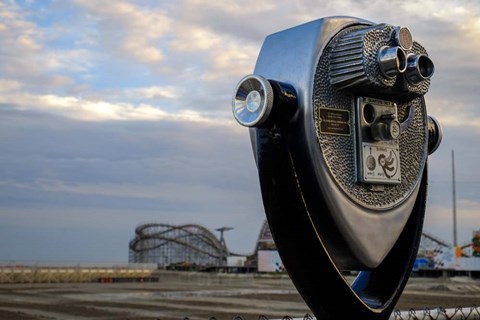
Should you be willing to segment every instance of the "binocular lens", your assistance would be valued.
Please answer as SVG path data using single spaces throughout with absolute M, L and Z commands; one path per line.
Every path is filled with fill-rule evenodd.
M 407 60 L 405 52 L 399 47 L 386 47 L 386 46 L 379 49 L 378 60 L 381 72 L 388 78 L 394 78 L 398 73 L 403 73 L 406 69 L 407 64 L 406 62 Z
M 417 84 L 424 80 L 431 78 L 435 70 L 434 65 L 431 59 L 427 56 L 422 54 L 418 55 L 412 54 L 407 57 L 407 66 L 406 75 L 409 82 L 413 84 Z

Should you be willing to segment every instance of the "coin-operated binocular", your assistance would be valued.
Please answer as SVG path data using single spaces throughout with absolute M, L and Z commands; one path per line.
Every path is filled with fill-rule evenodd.
M 243 78 L 235 88 L 233 100 L 233 113 L 239 123 L 250 128 L 250 134 L 259 176 L 265 212 L 275 242 L 285 267 L 298 290 L 318 319 L 388 319 L 408 279 L 418 250 L 425 210 L 427 186 L 427 158 L 440 144 L 442 133 L 438 122 L 427 114 L 424 96 L 428 90 L 435 67 L 424 47 L 412 39 L 409 28 L 375 23 L 351 17 L 328 17 L 270 35 L 266 38 L 258 58 L 254 73 Z M 341 275 L 348 271 L 359 271 L 352 284 Z

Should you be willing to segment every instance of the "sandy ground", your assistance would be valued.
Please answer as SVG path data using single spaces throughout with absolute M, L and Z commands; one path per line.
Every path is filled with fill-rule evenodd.
M 71 319 L 75 320 L 92 319 L 105 320 L 109 319 L 154 320 L 182 319 L 187 316 L 190 320 L 207 319 L 213 316 L 217 319 L 231 319 L 239 314 L 243 319 L 257 319 L 261 314 L 271 318 L 280 318 L 286 315 L 294 317 L 302 317 L 310 311 L 296 291 L 288 277 L 284 276 L 235 275 L 221 274 L 205 274 L 178 272 L 161 272 L 159 283 L 84 283 L 62 284 L 0 284 L 0 319 L 24 320 L 43 319 Z M 442 307 L 447 308 L 460 306 L 467 307 L 480 304 L 480 281 L 467 278 L 433 279 L 419 278 L 411 278 L 407 287 L 397 306 L 401 310 L 418 309 Z

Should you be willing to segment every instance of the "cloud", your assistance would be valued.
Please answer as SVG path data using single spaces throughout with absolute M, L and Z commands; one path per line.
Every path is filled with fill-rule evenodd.
M 17 91 L 22 88 L 22 84 L 19 82 L 14 80 L 0 79 L 0 92 L 3 93 L 7 93 L 13 91 Z
M 29 74 L 36 73 L 39 68 L 31 60 L 43 49 L 42 38 L 43 34 L 35 24 L 27 20 L 23 15 L 19 7 L 12 3 L 0 2 L 0 53 L 2 56 L 2 62 L 0 65 L 0 70 L 3 76 L 15 76 L 20 72 L 25 71 Z
M 474 105 L 466 104 L 463 98 L 453 99 L 427 96 L 427 107 L 431 115 L 440 120 L 443 127 L 468 127 L 475 131 L 478 135 L 480 132 L 480 113 Z
M 151 87 L 129 88 L 125 90 L 127 96 L 131 99 L 136 99 L 140 98 L 149 99 L 176 99 L 180 98 L 181 89 L 173 86 L 159 87 L 161 86 L 149 86 Z
M 113 48 L 127 58 L 135 59 L 143 63 L 158 63 L 165 59 L 164 53 L 157 44 L 167 33 L 171 27 L 171 20 L 166 13 L 161 10 L 152 9 L 148 10 L 126 1 L 122 1 L 108 2 L 108 5 L 99 5 L 98 1 L 82 0 L 76 0 L 75 3 L 86 9 L 89 14 L 94 15 L 100 28 L 99 29 L 103 34 L 99 35 L 103 45 Z
M 235 226 L 237 232 L 241 234 L 233 248 L 245 252 L 251 251 L 258 232 L 255 221 L 261 222 L 263 218 L 260 197 L 247 130 L 230 130 L 238 127 L 235 123 L 232 127 L 185 121 L 80 121 L 51 114 L 19 109 L 1 105 L 0 114 L 4 124 L 0 128 L 0 147 L 3 151 L 0 157 L 0 215 L 4 227 L 8 226 L 16 231 L 17 236 L 10 240 L 11 247 L 0 251 L 4 257 L 13 253 L 20 246 L 14 239 L 34 228 L 38 234 L 43 230 L 80 229 L 87 235 L 98 229 L 123 239 L 123 245 L 116 249 L 107 246 L 102 250 L 111 251 L 108 256 L 122 257 L 126 251 L 128 240 L 132 236 L 135 225 L 145 221 L 158 221 L 177 224 L 186 223 L 201 223 L 212 229 L 226 224 Z M 58 256 L 68 256 L 68 248 L 59 248 Z M 34 252 L 25 249 L 21 254 L 35 256 Z M 88 241 L 76 238 L 77 246 Z
M 42 64 L 47 71 L 58 71 L 63 72 L 68 70 L 68 73 L 73 73 L 77 75 L 88 73 L 94 68 L 96 58 L 93 53 L 88 50 L 84 49 L 71 49 L 67 50 L 63 49 L 64 50 L 50 50 L 44 54 L 44 60 Z
M 147 104 L 116 103 L 107 101 L 84 99 L 72 96 L 44 95 L 39 95 L 17 92 L 10 92 L 3 88 L 3 93 L 0 97 L 0 103 L 5 104 L 12 105 L 21 110 L 29 110 L 45 112 L 60 115 L 68 118 L 86 121 L 101 121 L 120 120 L 125 121 L 129 120 L 158 121 L 166 120 L 171 121 L 184 121 L 196 123 L 205 123 L 215 125 L 229 125 L 233 123 L 233 120 L 224 120 L 212 119 L 203 115 L 197 111 L 191 110 L 182 110 L 173 113 L 165 111 L 158 107 Z M 148 87 L 144 88 L 126 89 L 127 95 L 131 95 L 137 93 L 145 98 L 157 98 L 162 96 L 166 98 L 176 97 L 175 90 L 171 88 Z M 17 89 L 19 88 L 18 82 L 3 80 L 10 88 Z
M 36 91 L 54 88 L 64 88 L 74 84 L 73 78 L 85 73 L 93 67 L 95 58 L 88 50 L 75 48 L 57 48 L 51 45 L 52 41 L 57 40 L 58 35 L 52 36 L 52 31 L 35 23 L 30 10 L 21 7 L 13 2 L 1 2 L 0 7 L 0 53 L 2 57 L 2 63 L 0 63 L 0 72 L 3 78 L 20 83 L 24 86 Z M 40 9 L 35 12 L 42 16 L 44 12 Z
M 178 29 L 174 40 L 170 42 L 170 46 L 173 51 L 182 52 L 188 52 L 203 51 L 208 50 L 216 46 L 222 45 L 222 38 L 218 34 L 206 29 L 200 27 L 189 25 L 185 25 Z
M 2 52 L 12 53 L 10 52 L 35 53 L 42 49 L 42 45 L 39 40 L 42 36 L 35 24 L 25 19 L 22 15 L 21 9 L 12 3 L 1 2 L 0 5 L 0 33 L 2 40 Z
M 449 206 L 434 204 L 430 204 L 427 210 L 424 229 L 431 233 L 435 234 L 448 243 L 453 244 L 453 208 Z M 480 206 L 480 202 L 469 202 L 469 206 L 464 206 L 465 201 L 461 200 L 457 207 L 457 237 L 458 245 L 463 245 L 471 242 L 472 232 L 479 229 L 478 222 L 478 212 L 477 208 Z

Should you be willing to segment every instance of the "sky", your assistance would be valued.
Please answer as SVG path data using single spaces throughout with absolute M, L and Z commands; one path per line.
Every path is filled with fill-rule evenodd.
M 0 260 L 45 261 L 128 262 L 128 244 L 137 225 L 147 222 L 179 224 L 196 223 L 212 229 L 224 226 L 234 227 L 224 235 L 230 250 L 245 254 L 252 253 L 264 216 L 257 174 L 247 130 L 234 121 L 231 111 L 231 99 L 234 87 L 243 76 L 252 73 L 264 38 L 269 34 L 326 16 L 342 15 L 363 18 L 374 22 L 408 26 L 414 38 L 425 46 L 436 68 L 426 100 L 428 112 L 442 123 L 444 134 L 442 145 L 429 159 L 429 193 L 424 230 L 452 243 L 452 174 L 451 151 L 455 150 L 458 232 L 459 244 L 468 243 L 474 229 L 480 229 L 480 108 L 477 102 L 480 94 L 480 3 L 475 1 L 348 0 L 240 1 L 184 0 L 171 1 L 123 0 L 109 1 L 75 0 L 14 1 L 0 0 Z

